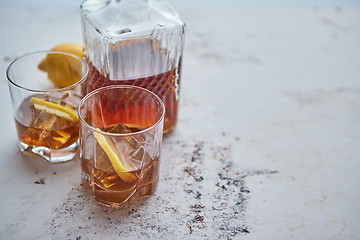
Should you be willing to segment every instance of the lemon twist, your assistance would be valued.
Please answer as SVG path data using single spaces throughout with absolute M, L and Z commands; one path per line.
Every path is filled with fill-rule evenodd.
M 109 158 L 112 165 L 115 171 L 123 181 L 127 182 L 131 182 L 137 179 L 136 178 L 133 174 L 127 172 L 126 168 L 121 164 L 125 161 L 123 157 L 118 151 L 115 145 L 111 140 L 109 137 L 107 137 L 100 133 L 94 131 L 94 135 L 97 141 Z
M 32 97 L 30 101 L 31 105 L 37 110 L 41 110 L 46 112 L 68 120 L 73 122 L 77 122 L 79 118 L 78 119 L 78 115 L 73 112 L 69 109 L 65 107 L 58 104 L 46 101 L 45 100 L 40 98 Z

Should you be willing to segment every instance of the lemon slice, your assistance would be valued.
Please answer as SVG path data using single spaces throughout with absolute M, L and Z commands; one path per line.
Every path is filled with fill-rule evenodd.
M 94 131 L 94 135 L 97 141 L 109 158 L 113 167 L 115 171 L 123 181 L 127 182 L 131 182 L 135 180 L 136 180 L 136 176 L 133 175 L 133 174 L 125 172 L 127 171 L 123 165 L 124 159 L 122 155 L 118 152 L 116 147 L 114 143 L 107 137 L 100 133 Z
M 57 45 L 50 50 L 54 51 L 58 51 L 71 53 L 83 58 L 83 47 L 81 44 L 77 43 L 73 43 L 69 42 L 70 43 L 64 43 Z M 47 59 L 45 58 L 40 62 L 38 66 L 40 70 L 46 71 L 47 67 Z
M 37 110 L 41 110 L 46 112 L 50 114 L 53 114 L 59 117 L 64 118 L 70 121 L 77 122 L 78 120 L 78 116 L 73 112 L 69 109 L 58 104 L 46 101 L 45 100 L 40 98 L 32 97 L 30 101 L 30 102 L 34 107 Z
M 62 51 L 72 53 L 77 55 L 82 58 L 83 58 L 83 45 L 78 43 L 70 42 L 66 42 L 68 43 L 63 43 L 56 46 L 51 49 L 51 50 L 56 51 Z
M 49 80 L 53 82 L 55 86 L 62 87 L 66 87 L 76 83 L 82 78 L 82 64 L 80 60 L 68 55 L 64 55 L 56 53 L 50 53 L 38 64 L 38 68 L 43 71 L 47 72 Z M 76 43 L 65 43 L 55 46 L 50 50 L 71 53 L 83 58 L 83 45 Z

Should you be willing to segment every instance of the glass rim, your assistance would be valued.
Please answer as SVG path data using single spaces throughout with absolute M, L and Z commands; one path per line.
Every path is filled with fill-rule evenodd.
M 85 81 L 88 76 L 89 71 L 89 67 L 87 63 L 84 59 L 77 55 L 72 53 L 60 51 L 46 50 L 42 50 L 40 51 L 35 51 L 27 53 L 21 56 L 16 58 L 11 62 L 7 68 L 6 73 L 6 75 L 8 82 L 17 87 L 24 90 L 35 93 L 43 93 L 60 92 L 69 90 L 74 88 Z M 82 62 L 83 66 L 86 66 L 86 70 L 81 79 L 75 83 L 66 87 L 50 89 L 46 90 L 33 89 L 20 85 L 10 78 L 9 73 L 10 69 L 15 65 L 17 61 L 31 55 L 40 54 L 43 53 L 49 54 L 54 53 L 66 55 L 76 58 Z
M 78 108 L 78 114 L 80 121 L 94 132 L 96 132 L 102 134 L 102 135 L 118 137 L 125 136 L 131 136 L 143 133 L 148 131 L 154 128 L 158 125 L 164 120 L 165 116 L 165 106 L 161 98 L 154 93 L 147 89 L 133 85 L 108 85 L 110 86 L 105 86 L 92 91 L 87 94 L 83 97 L 79 103 Z M 162 113 L 158 121 L 146 128 L 136 132 L 124 133 L 111 133 L 103 131 L 92 126 L 86 122 L 82 115 L 80 111 L 81 107 L 87 99 L 96 94 L 99 92 L 115 88 L 122 89 L 126 88 L 128 89 L 132 89 L 130 88 L 141 90 L 149 93 L 157 99 L 161 105 L 162 109 Z

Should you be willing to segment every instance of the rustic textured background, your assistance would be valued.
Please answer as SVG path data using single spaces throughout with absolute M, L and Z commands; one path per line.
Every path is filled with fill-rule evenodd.
M 0 239 L 247 239 L 357 239 L 360 234 L 360 191 L 357 185 L 360 181 L 359 169 L 360 165 L 360 10 L 354 1 L 340 1 L 285 5 L 278 1 L 275 7 L 237 3 L 219 8 L 214 1 L 201 8 L 201 1 L 195 4 L 174 2 L 187 25 L 178 126 L 175 131 L 164 138 L 163 145 L 159 188 L 155 195 L 142 201 L 130 203 L 116 209 L 99 206 L 93 201 L 88 189 L 81 179 L 79 160 L 53 166 L 44 161 L 19 154 L 16 145 L 16 132 L 12 117 L 12 108 L 5 75 L 6 68 L 12 59 L 30 51 L 48 49 L 59 43 L 69 41 L 82 42 L 79 8 L 80 1 L 56 6 L 37 2 L 19 5 L 1 1 L 0 14 L 1 21 L 0 70 L 3 74 L 0 91 L 2 116 L 1 121 L 0 200 L 3 205 L 0 211 Z

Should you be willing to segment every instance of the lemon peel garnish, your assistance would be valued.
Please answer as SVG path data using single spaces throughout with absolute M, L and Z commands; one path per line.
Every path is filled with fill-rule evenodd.
M 126 170 L 122 163 L 124 160 L 123 156 L 119 153 L 115 145 L 111 140 L 109 137 L 103 135 L 103 134 L 97 132 L 93 132 L 94 136 L 101 147 L 105 152 L 110 160 L 111 163 L 115 171 L 122 180 L 126 182 L 131 182 L 135 180 L 136 180 L 136 176 L 130 173 L 126 172 Z M 99 130 L 101 129 L 96 129 Z
M 31 105 L 37 110 L 41 110 L 46 112 L 71 121 L 76 122 L 79 120 L 78 115 L 73 112 L 69 109 L 65 107 L 58 104 L 46 101 L 45 100 L 40 98 L 32 97 L 30 101 Z

